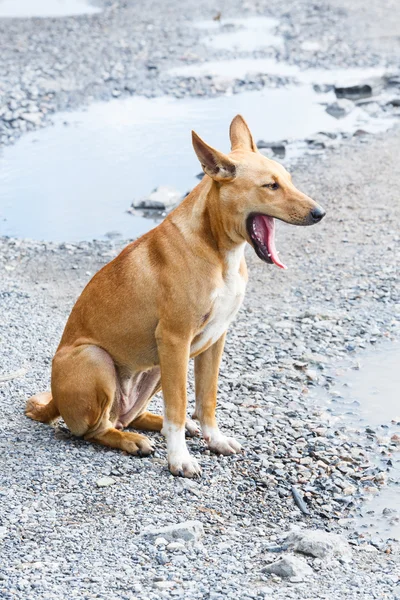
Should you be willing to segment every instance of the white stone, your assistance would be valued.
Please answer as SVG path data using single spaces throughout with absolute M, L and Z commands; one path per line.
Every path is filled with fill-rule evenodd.
M 38 112 L 34 113 L 30 113 L 26 112 L 28 113 L 23 113 L 20 115 L 22 119 L 33 124 L 38 125 L 41 123 L 42 117 L 41 113 Z
M 111 477 L 103 477 L 96 481 L 96 485 L 99 487 L 108 487 L 115 484 L 117 482 Z
M 184 543 L 176 541 L 177 542 L 172 542 L 167 545 L 167 550 L 173 552 L 171 551 L 180 550 L 184 550 L 185 548 L 185 547 Z
M 168 544 L 168 540 L 167 540 L 163 537 L 159 537 L 155 539 L 154 545 L 157 546 L 162 546 L 162 545 L 166 546 Z
M 186 541 L 198 541 L 204 534 L 202 522 L 195 520 L 174 524 L 159 528 L 149 527 L 145 528 L 141 534 L 143 536 L 147 538 L 154 539 L 161 537 L 165 538 L 169 542 L 171 542 L 180 539 Z
M 145 198 L 136 203 L 132 203 L 134 208 L 154 209 L 163 210 L 170 208 L 178 204 L 182 198 L 182 196 L 180 192 L 171 186 L 165 185 L 161 185 L 152 191 L 147 198 Z

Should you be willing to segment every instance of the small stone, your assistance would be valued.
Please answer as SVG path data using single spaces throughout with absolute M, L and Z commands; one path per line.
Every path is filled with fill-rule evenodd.
M 154 545 L 157 546 L 163 546 L 161 545 L 167 546 L 168 542 L 164 537 L 159 537 L 155 539 Z
M 375 476 L 374 480 L 378 483 L 382 485 L 386 483 L 387 481 L 387 473 L 385 472 L 380 472 Z
M 172 588 L 176 584 L 172 581 L 167 580 L 163 581 L 156 581 L 153 583 L 153 587 L 154 587 L 161 590 L 167 590 Z
M 108 487 L 113 485 L 117 482 L 111 477 L 103 477 L 96 481 L 96 485 L 99 487 Z
M 291 555 L 287 555 L 275 562 L 265 567 L 262 572 L 274 574 L 284 578 L 299 577 L 303 580 L 305 576 L 312 575 L 313 572 L 309 565 L 302 559 Z
M 42 117 L 41 113 L 38 112 L 34 113 L 30 113 L 26 112 L 28 113 L 22 113 L 20 116 L 22 119 L 35 125 L 39 125 L 41 123 Z
M 257 142 L 257 147 L 260 149 L 268 149 L 272 150 L 273 154 L 282 158 L 285 156 L 286 150 L 286 143 L 285 141 L 273 142 L 267 142 L 263 140 L 261 140 Z
M 330 104 L 326 107 L 326 112 L 337 119 L 342 118 L 348 115 L 354 108 L 354 103 L 349 100 L 343 99 L 334 102 Z
M 344 488 L 343 487 L 343 492 L 344 496 L 351 496 L 355 494 L 357 490 L 356 486 L 350 485 Z
M 172 551 L 170 552 L 177 550 L 183 550 L 185 549 L 185 545 L 181 542 L 172 542 L 167 545 L 167 550 Z

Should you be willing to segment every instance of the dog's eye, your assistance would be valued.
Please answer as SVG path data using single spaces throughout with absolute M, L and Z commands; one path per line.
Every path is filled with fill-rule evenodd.
M 273 190 L 277 190 L 279 188 L 279 184 L 277 182 L 273 182 L 275 183 L 265 184 L 261 187 L 267 188 Z

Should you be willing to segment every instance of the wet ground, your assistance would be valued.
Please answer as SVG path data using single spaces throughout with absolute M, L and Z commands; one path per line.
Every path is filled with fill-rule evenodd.
M 94 14 L 101 10 L 88 0 L 0 0 L 0 18 L 16 18 L 39 17 L 43 18 L 48 17 L 56 17 L 71 16 L 85 14 Z
M 350 438 L 354 439 L 367 433 L 376 464 L 387 472 L 387 486 L 382 488 L 380 494 L 371 496 L 359 509 L 359 516 L 355 518 L 354 525 L 359 532 L 365 532 L 373 536 L 384 535 L 391 538 L 400 539 L 400 512 L 399 508 L 400 480 L 400 405 L 399 400 L 400 378 L 400 344 L 391 342 L 387 342 L 374 351 L 370 350 L 343 364 L 343 367 L 336 368 L 334 373 L 326 373 L 327 377 L 332 376 L 332 384 L 326 392 L 318 391 L 314 396 L 318 404 L 325 403 L 330 414 L 337 419 L 337 427 L 346 429 Z

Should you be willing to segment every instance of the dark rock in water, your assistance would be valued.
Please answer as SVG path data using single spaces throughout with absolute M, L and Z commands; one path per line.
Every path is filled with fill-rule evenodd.
M 151 192 L 149 196 L 137 202 L 132 203 L 132 207 L 135 209 L 158 210 L 165 210 L 176 206 L 182 198 L 181 193 L 173 187 L 166 185 L 160 186 Z
M 199 173 L 196 176 L 197 179 L 202 180 L 205 174 L 203 171 Z
M 386 85 L 396 87 L 400 87 L 400 74 L 396 74 L 398 75 L 390 75 L 386 77 Z
M 327 147 L 331 146 L 336 142 L 334 141 L 337 137 L 335 134 L 320 132 L 313 136 L 305 139 L 309 147 L 313 149 L 323 149 Z
M 257 143 L 257 147 L 260 149 L 271 149 L 274 155 L 278 156 L 282 158 L 285 156 L 286 152 L 286 141 L 270 142 L 265 141 L 260 139 Z
M 110 240 L 112 240 L 117 239 L 122 237 L 122 234 L 118 231 L 113 231 L 115 230 L 105 233 L 105 237 L 106 237 Z
M 334 90 L 337 98 L 346 98 L 352 100 L 356 100 L 370 97 L 380 92 L 383 87 L 383 80 L 380 78 L 374 78 L 372 79 L 357 83 L 351 83 L 340 85 L 335 85 Z
M 387 102 L 387 106 L 388 105 L 395 107 L 400 107 L 400 97 L 396 97 Z
M 342 99 L 334 102 L 330 104 L 326 107 L 326 112 L 337 119 L 342 118 L 348 115 L 354 108 L 354 104 L 350 100 Z

